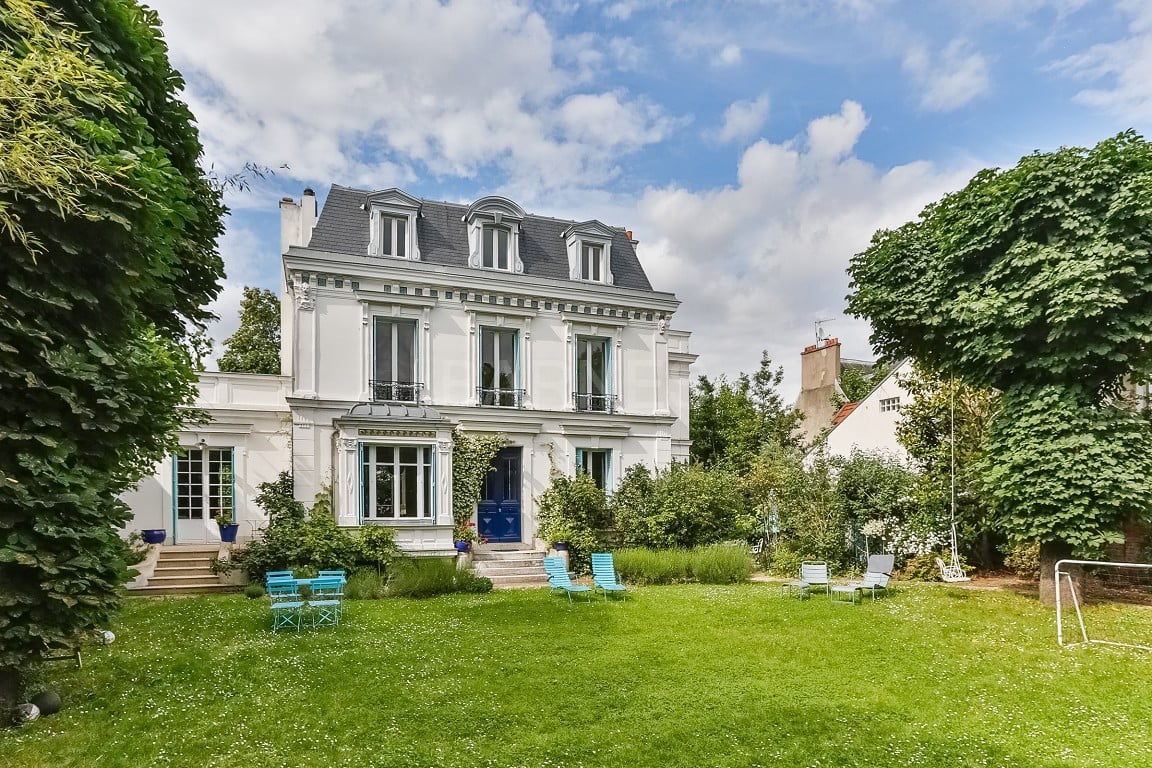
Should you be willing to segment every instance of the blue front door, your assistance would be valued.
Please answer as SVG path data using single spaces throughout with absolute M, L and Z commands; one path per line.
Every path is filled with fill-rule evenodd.
M 522 542 L 521 513 L 521 447 L 512 447 L 499 450 L 493 461 L 493 469 L 486 476 L 482 497 L 478 505 L 478 531 L 480 536 L 492 543 Z

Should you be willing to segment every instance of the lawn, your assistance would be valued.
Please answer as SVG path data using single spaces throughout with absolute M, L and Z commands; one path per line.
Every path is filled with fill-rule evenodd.
M 266 603 L 238 596 L 130 600 L 117 626 L 117 643 L 88 652 L 83 670 L 59 663 L 50 669 L 67 705 L 59 714 L 0 735 L 0 766 L 196 766 L 720 766 L 1152 766 L 1152 653 L 1102 647 L 1058 649 L 1050 611 L 1015 593 L 928 585 L 905 586 L 883 600 L 853 607 L 782 599 L 771 584 L 730 586 L 679 586 L 636 589 L 626 603 L 573 604 L 540 590 L 349 603 L 341 628 L 272 635 Z M 1152 608 L 1097 609 L 1101 618 L 1152 634 Z

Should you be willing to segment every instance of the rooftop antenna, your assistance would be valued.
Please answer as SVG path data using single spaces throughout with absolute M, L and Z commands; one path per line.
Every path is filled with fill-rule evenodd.
M 814 322 L 816 338 L 818 344 L 829 338 L 822 324 L 833 321 L 835 318 L 828 318 L 830 319 L 818 320 Z

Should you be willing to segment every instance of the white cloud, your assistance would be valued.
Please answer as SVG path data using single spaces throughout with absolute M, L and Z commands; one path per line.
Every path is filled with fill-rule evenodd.
M 198 119 L 208 158 L 227 169 L 251 160 L 270 165 L 289 164 L 294 177 L 379 187 L 410 182 L 417 171 L 468 178 L 500 168 L 515 186 L 544 190 L 573 177 L 591 185 L 612 179 L 622 153 L 661 139 L 673 124 L 659 108 L 617 87 L 601 90 L 587 87 L 603 67 L 640 59 L 641 53 L 628 38 L 574 45 L 554 37 L 541 15 L 510 0 L 473 0 L 442 3 L 401 0 L 383 8 L 371 1 L 250 0 L 246 3 L 156 1 L 175 64 L 188 78 L 186 97 Z M 600 109 L 579 109 L 580 99 L 591 99 Z M 603 130 L 607 119 L 616 132 Z
M 870 355 L 867 323 L 843 316 L 848 286 L 846 271 L 851 256 L 867 247 L 872 234 L 879 228 L 896 226 L 916 216 L 923 206 L 965 183 L 975 168 L 944 170 L 922 161 L 883 169 L 855 157 L 852 148 L 869 121 L 860 105 L 847 101 L 839 113 L 811 121 L 804 136 L 779 144 L 762 139 L 746 149 L 738 165 L 736 185 L 697 191 L 672 186 L 647 190 L 637 204 L 640 255 L 655 287 L 676 292 L 683 304 L 673 326 L 693 330 L 695 350 L 702 355 L 694 370 L 711 374 L 754 370 L 762 348 L 790 372 L 783 391 L 790 396 L 798 386 L 796 364 L 802 347 L 813 342 L 813 320 L 838 317 L 827 328 L 844 342 L 845 356 L 864 359 Z
M 729 67 L 740 63 L 742 59 L 742 48 L 738 45 L 729 43 L 720 50 L 713 59 L 713 65 L 719 67 Z
M 1105 81 L 1100 87 L 1086 88 L 1077 94 L 1076 100 L 1131 121 L 1143 121 L 1152 119 L 1152 14 L 1152 6 L 1145 2 L 1121 2 L 1121 7 L 1132 16 L 1127 37 L 1117 41 L 1095 45 L 1083 53 L 1065 59 L 1057 64 L 1057 68 L 1077 78 L 1094 82 Z
M 748 139 L 756 135 L 763 126 L 768 116 L 770 107 L 770 101 L 767 94 L 762 94 L 753 100 L 744 100 L 733 102 L 725 111 L 721 128 L 714 134 L 717 140 L 723 143 Z
M 916 46 L 909 50 L 904 59 L 904 69 L 921 90 L 920 104 L 925 110 L 945 112 L 960 108 L 987 91 L 990 86 L 989 66 L 987 60 L 980 52 L 974 51 L 968 41 L 958 38 L 953 40 L 936 57 L 923 46 Z

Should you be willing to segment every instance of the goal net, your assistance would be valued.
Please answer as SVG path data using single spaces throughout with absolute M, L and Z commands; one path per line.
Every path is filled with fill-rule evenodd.
M 1060 645 L 1101 644 L 1152 650 L 1152 564 L 1077 560 L 1059 560 L 1055 566 L 1057 639 Z M 1138 606 L 1137 610 L 1124 610 L 1123 606 Z

